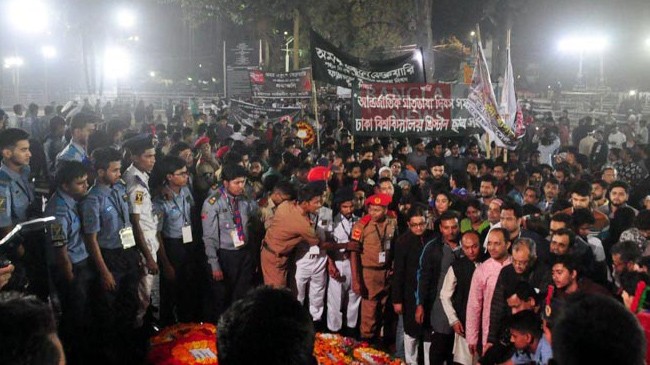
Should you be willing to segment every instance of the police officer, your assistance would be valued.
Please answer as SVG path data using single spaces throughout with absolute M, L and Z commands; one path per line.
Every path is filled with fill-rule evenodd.
M 109 147 L 95 150 L 92 154 L 92 158 L 97 177 L 93 186 L 80 204 L 80 212 L 83 224 L 84 238 L 88 252 L 99 276 L 95 299 L 95 317 L 98 321 L 99 331 L 103 339 L 103 347 L 100 353 L 108 362 L 116 364 L 128 362 L 127 345 L 125 341 L 133 325 L 138 307 L 137 291 L 139 279 L 139 258 L 129 217 L 128 195 L 121 179 L 121 153 Z
M 1 236 L 6 236 L 16 224 L 41 215 L 42 201 L 36 198 L 34 188 L 30 180 L 30 171 L 29 164 L 31 156 L 29 138 L 29 134 L 21 129 L 11 128 L 0 132 L 0 149 L 2 153 L 2 163 L 0 167 L 0 228 Z M 10 254 L 8 258 L 15 262 L 16 270 L 11 281 L 5 289 L 23 290 L 27 284 L 27 278 L 29 278 L 29 284 L 28 291 L 37 295 L 41 300 L 46 300 L 49 293 L 48 276 L 45 263 L 45 253 L 41 237 L 34 234 L 29 234 L 25 236 L 24 246 L 25 256 L 21 257 L 22 246 Z
M 152 188 L 159 191 L 153 201 L 155 210 L 160 213 L 159 227 L 167 256 L 175 272 L 175 280 L 171 281 L 162 276 L 161 281 L 161 324 L 171 324 L 177 321 L 186 322 L 192 321 L 192 307 L 197 298 L 191 289 L 196 282 L 192 264 L 192 260 L 194 256 L 194 243 L 191 222 L 191 213 L 194 205 L 194 201 L 187 185 L 189 175 L 185 160 L 179 157 L 171 156 L 166 156 L 155 166 L 153 175 L 157 178 L 152 182 Z
M 125 147 L 130 151 L 132 164 L 127 169 L 124 174 L 129 200 L 129 210 L 135 241 L 140 253 L 144 268 L 140 278 L 140 283 L 138 288 L 139 306 L 136 318 L 135 326 L 140 328 L 143 324 L 143 320 L 150 303 L 155 306 L 160 303 L 152 303 L 152 290 L 154 290 L 155 277 L 159 272 L 158 261 L 162 264 L 164 274 L 169 280 L 173 280 L 174 275 L 173 268 L 170 264 L 165 253 L 158 230 L 158 217 L 153 210 L 152 197 L 149 188 L 149 174 L 155 165 L 155 149 L 150 136 L 137 136 L 125 142 Z
M 266 197 L 259 200 L 261 219 L 264 225 L 264 228 L 268 229 L 271 223 L 271 220 L 278 206 L 283 202 L 289 200 L 294 200 L 296 197 L 296 190 L 293 184 L 288 181 L 284 180 L 282 181 L 278 181 L 273 187 L 270 194 Z
M 86 151 L 89 136 L 95 131 L 95 118 L 93 115 L 83 112 L 73 115 L 70 126 L 71 136 L 71 142 L 56 156 L 56 164 L 57 169 L 61 161 L 78 161 L 84 163 L 88 168 L 90 165 L 90 161 Z
M 337 332 L 343 328 L 343 316 L 342 305 L 347 302 L 346 323 L 348 334 L 356 327 L 361 299 L 351 288 L 351 279 L 350 254 L 346 246 L 351 241 L 352 226 L 360 219 L 353 214 L 354 208 L 354 194 L 351 187 L 342 187 L 336 192 L 334 203 L 338 205 L 339 213 L 333 218 L 333 238 L 339 249 L 329 252 L 328 269 L 330 277 L 327 292 L 327 326 L 330 331 Z
M 355 293 L 362 296 L 361 305 L 361 319 L 360 332 L 361 338 L 367 341 L 376 343 L 379 339 L 388 293 L 388 272 L 391 265 L 391 251 L 397 223 L 395 219 L 387 216 L 387 208 L 391 201 L 391 196 L 381 193 L 368 197 L 365 204 L 369 213 L 354 225 L 351 236 L 352 241 L 358 242 L 362 248 L 360 254 L 353 251 L 351 255 L 352 283 L 352 288 Z
M 226 292 L 221 304 L 227 307 L 233 301 L 241 298 L 251 289 L 255 266 L 254 253 L 251 248 L 249 225 L 253 219 L 259 220 L 259 210 L 256 203 L 248 198 L 244 193 L 248 171 L 240 165 L 228 164 L 223 167 L 221 176 L 224 184 L 210 197 L 204 202 L 202 211 L 203 240 L 205 247 L 205 252 L 211 272 L 212 282 L 211 290 L 214 295 L 217 291 L 218 283 L 223 282 Z
M 81 222 L 78 212 L 78 205 L 77 201 L 85 195 L 88 187 L 86 170 L 82 162 L 72 161 L 61 162 L 56 174 L 57 189 L 46 205 L 45 212 L 47 216 L 53 216 L 57 219 L 51 225 L 49 235 L 49 253 L 48 258 L 54 284 L 56 288 L 61 307 L 62 314 L 60 328 L 60 332 L 70 363 L 87 363 L 89 348 L 87 342 L 89 331 L 90 318 L 89 303 L 88 299 L 94 274 L 88 259 L 88 254 L 82 237 Z

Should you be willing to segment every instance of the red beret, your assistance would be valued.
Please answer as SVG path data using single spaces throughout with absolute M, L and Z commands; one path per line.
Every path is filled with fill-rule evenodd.
M 228 146 L 224 146 L 220 148 L 219 148 L 216 153 L 216 157 L 220 159 L 229 151 L 230 147 Z
M 389 195 L 381 193 L 376 194 L 369 197 L 365 200 L 365 205 L 378 205 L 383 207 L 387 207 L 391 202 L 393 198 Z
M 198 148 L 202 146 L 204 144 L 208 144 L 210 143 L 210 139 L 206 136 L 202 136 L 195 141 L 194 148 Z
M 328 181 L 331 175 L 331 171 L 328 167 L 318 166 L 313 168 L 308 172 L 307 179 L 309 182 L 324 181 Z

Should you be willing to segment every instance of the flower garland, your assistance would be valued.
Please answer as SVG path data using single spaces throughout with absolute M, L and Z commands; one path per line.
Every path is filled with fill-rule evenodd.
M 217 365 L 217 354 L 216 327 L 211 324 L 202 324 L 190 323 L 188 324 L 178 324 L 164 329 L 150 340 L 151 344 L 151 349 L 148 356 L 148 363 L 159 365 L 186 365 L 190 364 L 211 365 Z M 387 353 L 373 349 L 366 343 L 336 334 L 329 334 L 317 333 L 314 345 L 314 355 L 319 365 L 403 365 L 402 361 L 392 359 Z

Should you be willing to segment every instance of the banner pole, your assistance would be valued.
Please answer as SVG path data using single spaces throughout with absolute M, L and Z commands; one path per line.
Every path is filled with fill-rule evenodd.
M 489 133 L 485 132 L 484 132 L 486 136 L 486 155 L 487 159 L 490 159 L 491 157 L 491 145 Z
M 313 107 L 314 117 L 316 124 L 316 140 L 317 144 L 316 148 L 318 153 L 320 153 L 320 125 L 318 115 L 317 92 L 315 82 L 312 75 L 311 83 L 312 85 L 312 97 Z

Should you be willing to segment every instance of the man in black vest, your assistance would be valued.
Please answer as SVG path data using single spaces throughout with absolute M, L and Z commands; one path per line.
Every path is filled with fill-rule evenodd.
M 454 363 L 465 364 L 470 365 L 474 363 L 466 342 L 464 330 L 466 313 L 466 309 L 470 288 L 472 276 L 476 267 L 482 257 L 482 250 L 480 244 L 480 236 L 478 232 L 472 230 L 464 233 L 461 238 L 461 246 L 463 253 L 463 257 L 453 263 L 446 273 L 440 293 L 440 299 L 445 313 L 451 326 L 455 332 L 454 359 Z

